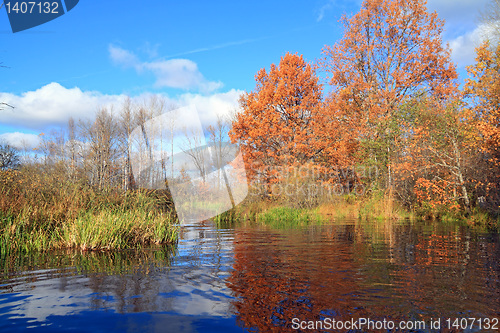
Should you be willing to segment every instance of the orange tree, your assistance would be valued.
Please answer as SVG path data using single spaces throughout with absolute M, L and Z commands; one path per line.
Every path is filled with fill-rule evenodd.
M 468 68 L 469 78 L 466 82 L 464 89 L 464 95 L 468 104 L 469 109 L 474 113 L 478 120 L 478 128 L 482 135 L 482 157 L 485 161 L 485 164 L 481 170 L 483 174 L 483 189 L 482 193 L 488 198 L 489 206 L 497 211 L 500 204 L 500 190 L 499 186 L 500 178 L 500 73 L 500 44 L 493 46 L 486 42 L 476 49 L 476 63 Z
M 262 68 L 256 75 L 257 84 L 255 90 L 244 94 L 240 99 L 241 112 L 237 114 L 229 134 L 232 141 L 240 143 L 249 175 L 254 181 L 258 181 L 264 184 L 270 184 L 279 179 L 281 167 L 287 167 L 312 161 L 319 156 L 324 149 L 324 141 L 316 129 L 319 122 L 322 94 L 322 87 L 312 67 L 299 55 L 288 53 L 282 57 L 278 66 L 272 64 L 268 72 Z
M 417 204 L 428 213 L 439 213 L 445 210 L 464 208 L 468 210 L 471 204 L 471 192 L 477 184 L 473 170 L 476 163 L 479 138 L 479 132 L 477 128 L 477 121 L 470 110 L 463 108 L 460 101 L 451 101 L 444 106 L 430 98 L 424 97 L 407 103 L 403 107 L 408 125 L 406 127 L 404 145 L 399 163 L 395 164 L 395 171 L 401 179 L 406 179 L 412 186 Z
M 400 134 L 397 112 L 401 104 L 409 98 L 425 94 L 442 98 L 455 92 L 457 75 L 455 67 L 450 60 L 450 51 L 442 45 L 441 34 L 443 27 L 443 21 L 437 18 L 437 13 L 428 13 L 425 0 L 364 0 L 360 11 L 350 19 L 344 16 L 341 20 L 345 30 L 344 37 L 333 46 L 326 46 L 323 50 L 322 68 L 327 72 L 333 89 L 328 99 L 330 118 L 346 134 L 344 138 L 355 138 L 358 145 L 364 148 L 362 157 L 368 164 L 377 166 L 385 177 L 387 186 L 392 187 L 393 182 L 391 169 L 396 152 L 394 148 Z

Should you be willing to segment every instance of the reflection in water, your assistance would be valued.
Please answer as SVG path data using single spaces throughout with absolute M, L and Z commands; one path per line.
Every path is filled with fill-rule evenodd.
M 10 319 L 17 317 L 27 317 L 31 320 L 44 321 L 50 316 L 61 316 L 88 309 L 93 310 L 112 308 L 118 312 L 131 312 L 152 311 L 166 305 L 157 300 L 155 280 L 154 276 L 168 267 L 172 259 L 172 249 L 165 248 L 157 251 L 134 252 L 130 251 L 106 253 L 100 252 L 91 253 L 71 252 L 46 253 L 30 257 L 9 257 L 3 264 L 3 279 L 0 289 L 13 295 L 23 301 L 16 304 L 9 312 Z
M 500 317 L 500 270 L 499 266 L 500 248 L 497 235 L 475 235 L 462 228 L 413 226 L 408 224 L 382 225 L 379 229 L 357 223 L 307 228 L 303 230 L 257 232 L 253 229 L 239 229 L 235 234 L 235 269 L 227 283 L 238 297 L 234 303 L 241 325 L 264 332 L 281 332 L 287 329 L 292 331 L 292 318 L 307 320 L 366 318 L 374 320 L 422 320 L 429 322 L 431 318 Z
M 166 248 L 141 251 L 130 251 L 102 253 L 80 253 L 74 252 L 46 254 L 27 258 L 9 258 L 2 263 L 2 274 L 0 278 L 0 331 L 17 330 L 31 326 L 41 328 L 48 326 L 48 332 L 86 327 L 83 331 L 158 331 L 195 332 L 207 325 L 225 326 L 241 331 L 236 325 L 231 303 L 233 299 L 231 292 L 224 283 L 232 266 L 232 233 L 219 232 L 211 227 L 198 225 L 184 228 L 181 241 L 175 250 Z
M 0 262 L 0 331 L 23 330 L 30 327 L 49 332 L 71 329 L 86 331 L 228 332 L 245 330 L 267 332 L 281 332 L 291 328 L 292 319 L 317 320 L 328 317 L 343 320 L 361 317 L 399 321 L 411 319 L 428 321 L 432 318 L 500 317 L 500 247 L 498 234 L 477 234 L 462 228 L 440 225 L 346 221 L 341 223 L 290 230 L 275 230 L 259 227 L 240 227 L 216 230 L 210 222 L 183 227 L 178 247 L 135 251 L 85 253 L 72 251 L 4 258 Z

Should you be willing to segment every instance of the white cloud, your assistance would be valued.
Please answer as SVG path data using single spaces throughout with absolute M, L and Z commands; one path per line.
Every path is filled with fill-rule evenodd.
M 183 59 L 173 59 L 171 60 L 164 60 L 144 63 L 139 66 L 140 70 L 151 71 L 156 77 L 155 87 L 168 87 L 184 89 L 198 88 L 203 92 L 211 92 L 223 86 L 220 82 L 211 82 L 206 80 L 198 69 L 197 64 L 191 60 Z
M 479 46 L 491 33 L 490 26 L 482 24 L 473 30 L 468 32 L 453 39 L 448 42 L 452 51 L 451 58 L 460 66 L 466 66 L 470 65 L 474 63 L 475 55 L 475 48 Z
M 437 11 L 438 17 L 445 20 L 445 29 L 443 35 L 445 42 L 448 42 L 452 50 L 452 60 L 457 63 L 458 67 L 463 67 L 474 63 L 475 53 L 475 49 L 489 34 L 487 24 L 481 24 L 481 13 L 485 11 L 490 0 L 428 0 L 428 8 L 432 11 Z
M 109 54 L 112 61 L 116 64 L 118 64 L 127 67 L 134 67 L 139 65 L 140 63 L 138 58 L 132 53 L 128 51 L 118 47 L 111 45 L 108 48 Z
M 140 48 L 141 51 L 148 55 L 149 58 L 157 58 L 159 55 L 158 50 L 160 46 L 161 45 L 157 43 L 153 45 L 151 43 L 147 42 L 145 42 Z
M 93 91 L 83 91 L 78 88 L 67 88 L 57 83 L 51 83 L 34 91 L 26 92 L 20 95 L 0 92 L 0 100 L 14 106 L 14 109 L 8 108 L 0 111 L 0 124 L 16 128 L 16 133 L 5 133 L 1 135 L 13 145 L 21 146 L 23 141 L 30 144 L 36 145 L 36 135 L 23 133 L 21 132 L 45 131 L 50 128 L 66 126 L 69 118 L 73 117 L 76 121 L 80 119 L 92 119 L 98 109 L 104 107 L 113 108 L 115 112 L 120 110 L 125 97 L 124 95 L 107 95 Z M 167 106 L 171 105 L 180 106 L 194 105 L 198 112 L 201 122 L 205 125 L 215 122 L 216 115 L 226 115 L 233 111 L 238 105 L 238 100 L 243 91 L 233 89 L 227 92 L 205 95 L 186 93 L 173 98 L 163 95 Z M 151 94 L 144 94 L 131 97 L 132 103 L 142 106 Z
M 475 24 L 479 18 L 480 11 L 484 9 L 487 4 L 491 0 L 429 0 L 427 6 L 431 11 L 435 10 L 438 14 L 439 18 L 444 19 L 447 23 L 461 25 Z
M 178 104 L 183 105 L 194 105 L 198 112 L 201 121 L 204 125 L 212 123 L 215 123 L 217 115 L 224 116 L 230 115 L 238 106 L 238 101 L 243 91 L 233 89 L 227 92 L 215 94 L 209 96 L 193 94 L 185 94 L 181 96 L 178 101 Z
M 151 72 L 156 78 L 155 87 L 166 87 L 183 89 L 187 90 L 192 89 L 196 89 L 206 93 L 213 91 L 223 86 L 221 82 L 215 82 L 206 80 L 198 68 L 196 63 L 187 59 L 181 59 L 159 60 L 148 62 L 141 62 L 136 55 L 131 52 L 111 44 L 108 49 L 110 57 L 115 64 L 130 68 L 134 68 L 139 74 L 146 72 Z
M 334 1 L 331 0 L 327 2 L 327 3 L 320 7 L 316 21 L 319 22 L 324 18 L 325 12 L 332 8 Z
M 13 132 L 9 133 L 0 134 L 0 140 L 6 142 L 10 145 L 20 149 L 27 148 L 28 149 L 37 147 L 41 140 L 39 136 L 34 134 L 30 134 L 18 132 Z
M 356 1 L 350 0 L 349 1 L 343 0 L 326 0 L 316 12 L 317 14 L 316 21 L 318 22 L 322 21 L 324 17 L 332 12 L 336 15 L 345 13 L 349 7 L 354 6 L 356 7 L 356 11 L 358 10 L 361 4 L 361 0 L 354 0 Z
M 114 104 L 119 104 L 123 100 L 124 96 L 120 95 L 105 95 L 101 93 L 93 91 L 83 91 L 76 87 L 68 89 L 62 86 L 58 83 L 53 82 L 34 91 L 26 92 L 20 95 L 8 93 L 0 93 L 0 100 L 15 107 L 13 108 L 6 108 L 0 112 L 0 123 L 13 126 L 20 126 L 33 129 L 43 129 L 48 126 L 64 126 L 70 117 L 77 119 L 85 119 L 91 117 L 99 107 L 105 107 Z

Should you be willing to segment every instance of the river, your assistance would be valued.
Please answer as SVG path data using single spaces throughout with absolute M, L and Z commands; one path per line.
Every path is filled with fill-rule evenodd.
M 177 246 L 134 251 L 96 252 L 62 251 L 4 258 L 0 262 L 0 332 L 23 331 L 29 328 L 34 332 L 176 332 L 261 332 L 316 331 L 340 328 L 354 332 L 389 331 L 393 327 L 415 332 L 463 331 L 470 332 L 498 331 L 500 327 L 500 251 L 499 233 L 474 232 L 466 227 L 449 224 L 401 221 L 346 221 L 289 229 L 273 229 L 261 226 L 239 226 L 218 230 L 212 222 L 183 226 Z

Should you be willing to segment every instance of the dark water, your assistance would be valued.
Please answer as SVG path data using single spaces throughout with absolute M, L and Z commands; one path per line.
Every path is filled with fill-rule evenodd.
M 315 321 L 355 321 L 364 318 L 379 323 L 390 320 L 397 325 L 406 320 L 411 325 L 418 321 L 425 322 L 425 327 L 415 327 L 413 331 L 432 332 L 447 331 L 447 320 L 461 319 L 454 331 L 498 331 L 500 314 L 500 246 L 498 234 L 473 232 L 464 227 L 406 222 L 380 222 L 364 223 L 348 221 L 342 223 L 289 230 L 281 230 L 259 227 L 240 227 L 217 230 L 210 222 L 185 227 L 177 248 L 103 253 L 59 252 L 26 257 L 9 257 L 0 262 L 0 332 L 31 330 L 45 332 L 70 331 L 77 332 L 275 332 L 293 331 L 294 320 Z M 476 318 L 476 324 L 471 330 L 463 318 Z M 439 320 L 439 329 L 430 329 L 431 322 Z M 351 331 L 377 331 L 365 326 Z M 479 319 L 484 327 L 480 330 L 477 324 Z M 490 323 L 490 330 L 485 329 L 486 320 Z

